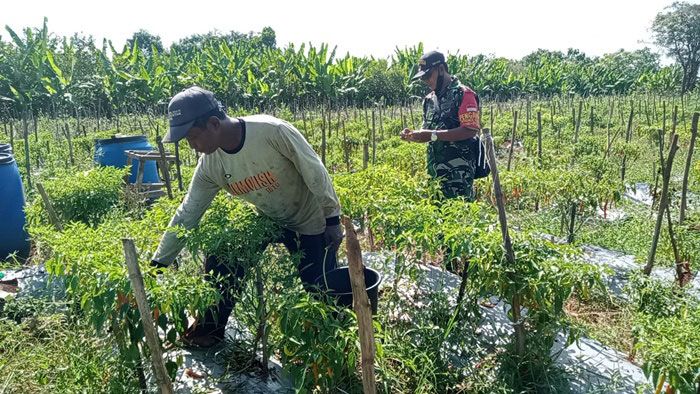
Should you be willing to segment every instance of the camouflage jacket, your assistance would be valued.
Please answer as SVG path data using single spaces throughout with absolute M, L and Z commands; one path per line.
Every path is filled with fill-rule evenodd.
M 452 82 L 438 93 L 432 92 L 426 96 L 423 102 L 423 123 L 422 128 L 428 130 L 440 130 L 451 129 L 463 126 L 476 129 L 480 129 L 479 112 L 479 99 L 475 92 L 469 88 L 461 84 L 457 78 L 453 77 Z M 467 175 L 473 177 L 476 166 L 478 146 L 475 139 L 451 142 L 445 141 L 428 142 L 427 156 L 428 172 L 431 176 L 436 177 L 440 175 L 439 167 L 466 167 Z

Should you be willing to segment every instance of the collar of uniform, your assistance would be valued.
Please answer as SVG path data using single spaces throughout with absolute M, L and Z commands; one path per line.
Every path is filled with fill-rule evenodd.
M 448 90 L 454 87 L 459 85 L 460 83 L 456 76 L 452 76 L 451 79 L 450 83 L 445 85 L 440 91 L 441 92 L 436 92 L 436 95 L 439 97 L 443 96 Z

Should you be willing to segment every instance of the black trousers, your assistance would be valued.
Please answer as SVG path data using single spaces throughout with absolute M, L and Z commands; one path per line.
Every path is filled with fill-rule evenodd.
M 215 256 L 208 256 L 205 263 L 206 279 L 214 285 L 220 292 L 222 297 L 217 305 L 211 307 L 193 329 L 195 336 L 212 335 L 223 338 L 226 324 L 235 304 L 240 287 L 240 283 L 245 274 L 245 267 L 238 262 L 223 261 Z M 301 259 L 296 269 L 306 291 L 311 291 L 314 285 L 314 280 L 323 274 L 324 266 L 327 273 L 337 267 L 337 250 L 326 250 L 326 245 L 323 234 L 313 235 L 301 235 L 285 229 L 280 239 L 260 245 L 263 250 L 271 243 L 283 243 L 291 255 L 301 252 Z

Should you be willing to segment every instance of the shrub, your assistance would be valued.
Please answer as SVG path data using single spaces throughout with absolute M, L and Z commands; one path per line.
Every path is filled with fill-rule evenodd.
M 119 206 L 124 196 L 124 178 L 127 170 L 110 167 L 98 167 L 81 173 L 63 172 L 57 177 L 44 181 L 44 186 L 59 219 L 64 225 L 73 222 L 80 222 L 92 226 L 98 225 L 110 211 Z M 28 223 L 32 225 L 44 224 L 49 223 L 48 213 L 42 199 L 37 196 L 34 202 L 27 207 Z

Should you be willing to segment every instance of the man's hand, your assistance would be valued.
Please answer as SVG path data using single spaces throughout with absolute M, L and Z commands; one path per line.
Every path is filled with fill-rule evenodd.
M 422 142 L 426 142 L 430 141 L 431 136 L 432 132 L 431 130 L 413 130 L 406 128 L 400 133 L 400 138 L 403 140 L 422 143 Z
M 343 230 L 338 217 L 326 218 L 326 226 L 324 234 L 324 240 L 328 248 L 333 252 L 337 251 L 344 237 Z

